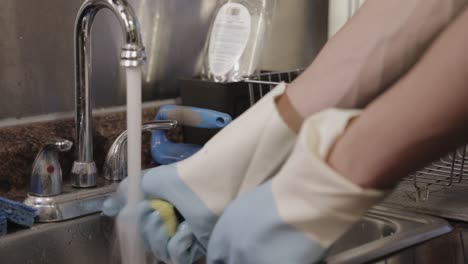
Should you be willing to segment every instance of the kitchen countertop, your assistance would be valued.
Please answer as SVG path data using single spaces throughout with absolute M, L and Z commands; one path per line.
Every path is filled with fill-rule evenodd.
M 38 121 L 7 126 L 0 126 L 0 196 L 19 201 L 21 201 L 25 198 L 29 185 L 30 175 L 35 157 L 42 146 L 50 140 L 58 137 L 73 140 L 74 136 L 74 119 L 71 117 L 54 120 Z M 126 114 L 124 109 L 120 109 L 115 111 L 103 111 L 94 115 L 94 133 L 93 137 L 94 149 L 94 156 L 98 170 L 102 171 L 102 167 L 105 157 L 110 146 L 116 137 L 126 129 Z M 66 153 L 60 153 L 59 157 L 62 167 L 64 177 L 64 181 L 66 181 L 73 162 L 74 152 L 74 148 Z M 149 145 L 150 136 L 149 133 L 143 133 L 143 140 L 142 159 L 145 168 L 152 166 L 152 160 L 150 156 Z M 154 105 L 143 107 L 143 122 L 153 120 L 159 107 Z M 168 133 L 169 138 L 174 141 L 178 142 L 182 141 L 182 136 L 181 129 L 177 129 Z

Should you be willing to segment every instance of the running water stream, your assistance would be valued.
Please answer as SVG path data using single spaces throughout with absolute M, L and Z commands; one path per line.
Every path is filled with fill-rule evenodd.
M 117 232 L 119 240 L 120 251 L 123 264 L 144 264 L 146 263 L 143 243 L 140 236 L 135 211 L 139 202 L 142 198 L 141 187 L 141 148 L 142 106 L 141 67 L 131 67 L 126 68 L 127 112 L 127 129 L 128 133 L 127 146 L 128 192 L 127 203 L 122 213 L 120 213 L 117 219 Z

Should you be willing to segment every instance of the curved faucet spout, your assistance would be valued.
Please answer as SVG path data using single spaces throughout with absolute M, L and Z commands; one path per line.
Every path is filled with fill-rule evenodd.
M 72 168 L 72 184 L 77 187 L 92 187 L 96 185 L 97 169 L 93 157 L 93 144 L 92 140 L 93 130 L 92 110 L 90 96 L 91 64 L 91 30 L 94 18 L 98 11 L 104 8 L 110 9 L 117 17 L 122 27 L 124 36 L 124 43 L 121 49 L 120 57 L 122 66 L 129 67 L 136 67 L 144 64 L 146 59 L 145 50 L 142 41 L 139 22 L 131 6 L 124 0 L 86 0 L 81 7 L 78 13 L 75 24 L 75 90 L 76 154 L 75 161 Z

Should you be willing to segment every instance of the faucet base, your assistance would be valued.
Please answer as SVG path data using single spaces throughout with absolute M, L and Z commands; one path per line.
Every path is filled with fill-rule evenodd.
M 74 218 L 101 211 L 102 205 L 106 198 L 117 190 L 119 183 L 103 181 L 99 187 L 91 189 L 79 189 L 73 188 L 71 184 L 64 185 L 64 193 L 55 196 L 45 197 L 36 196 L 29 194 L 24 203 L 29 206 L 33 207 L 37 209 L 37 213 L 36 222 L 55 222 Z
M 71 169 L 72 183 L 73 187 L 86 188 L 95 187 L 96 185 L 97 173 L 97 169 L 96 165 L 94 161 L 88 162 L 81 162 L 75 161 L 73 164 L 72 171 Z

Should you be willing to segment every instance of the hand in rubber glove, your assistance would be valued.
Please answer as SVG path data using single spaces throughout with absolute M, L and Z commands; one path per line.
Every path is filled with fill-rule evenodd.
M 331 169 L 325 162 L 328 152 L 338 136 L 344 131 L 349 120 L 359 113 L 355 111 L 344 111 L 331 109 L 317 114 L 307 119 L 301 128 L 295 148 L 279 172 L 270 180 L 253 190 L 240 196 L 227 208 L 217 223 L 210 240 L 208 251 L 208 264 L 253 264 L 288 263 L 292 264 L 315 263 L 322 259 L 328 247 L 336 240 L 373 205 L 383 199 L 385 193 L 375 190 L 365 190 L 355 185 Z
M 174 178 L 175 164 L 171 164 L 144 171 L 143 174 L 143 179 L 148 179 L 148 174 L 150 182 L 143 180 L 142 187 L 145 199 L 139 203 L 136 210 L 123 210 L 127 199 L 128 180 L 126 179 L 121 183 L 116 193 L 110 198 L 105 201 L 103 207 L 103 213 L 108 216 L 114 217 L 120 214 L 124 214 L 124 218 L 133 219 L 134 217 L 128 214 L 137 214 L 137 221 L 140 234 L 147 250 L 157 257 L 158 259 L 167 263 L 192 263 L 206 254 L 206 249 L 198 242 L 191 229 L 177 210 L 169 203 L 163 200 L 161 196 L 166 196 L 164 191 L 154 193 L 152 189 L 147 192 L 145 186 L 154 186 L 152 180 L 156 180 L 162 189 L 173 189 L 182 193 L 185 191 L 169 186 L 166 179 Z M 205 215 L 203 219 L 208 219 L 212 215 Z M 178 200 L 180 196 L 176 196 Z
M 291 151 L 295 141 L 295 135 L 285 124 L 276 109 L 274 97 L 283 93 L 285 85 L 281 84 L 270 92 L 251 108 L 218 133 L 198 152 L 187 159 L 170 165 L 162 166 L 146 171 L 143 176 L 142 187 L 145 199 L 159 199 L 167 201 L 175 207 L 185 220 L 184 224 L 178 227 L 176 233 L 172 238 L 163 228 L 164 224 L 158 211 L 151 208 L 143 203 L 140 210 L 141 228 L 144 240 L 153 253 L 164 261 L 176 263 L 185 263 L 201 249 L 206 247 L 215 223 L 226 207 L 238 194 L 251 189 L 264 182 L 270 177 L 275 174 Z M 125 203 L 125 181 L 115 196 L 105 202 L 103 210 L 106 215 L 116 215 Z

